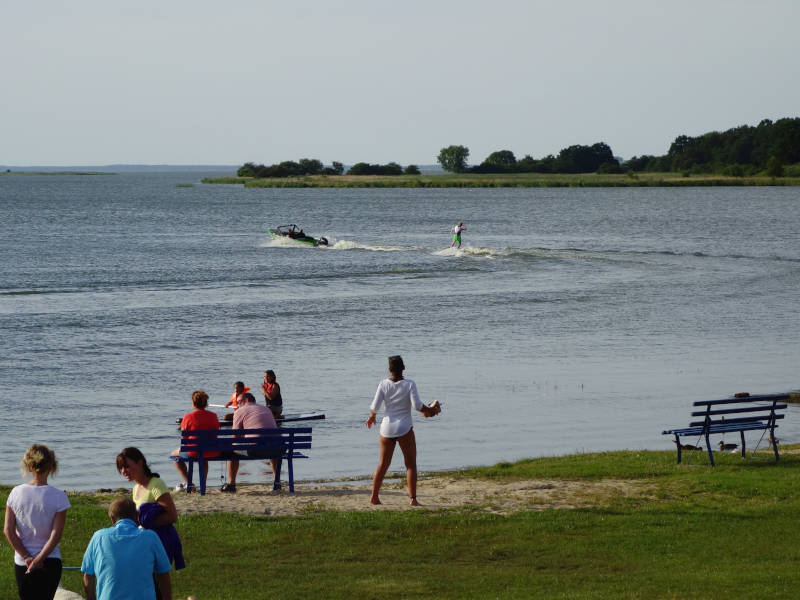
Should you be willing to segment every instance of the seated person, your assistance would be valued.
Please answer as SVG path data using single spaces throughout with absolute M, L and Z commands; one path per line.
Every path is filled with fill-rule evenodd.
M 243 382 L 238 381 L 234 383 L 233 391 L 234 390 L 230 400 L 224 407 L 232 407 L 235 412 L 238 406 L 238 399 L 240 395 L 251 390 L 249 387 L 245 386 Z M 223 420 L 232 421 L 233 417 L 233 412 L 227 413 L 223 416 Z
M 250 392 L 242 394 L 240 401 L 240 406 L 234 414 L 232 429 L 278 429 L 271 410 L 266 406 L 257 404 L 254 396 Z M 239 460 L 229 460 L 227 464 L 228 476 L 228 482 L 222 486 L 221 492 L 236 492 L 236 478 L 239 466 Z M 260 458 L 269 458 L 279 452 L 262 451 L 264 452 L 248 451 L 248 456 L 256 456 Z M 270 458 L 274 480 L 277 472 L 277 462 L 281 458 Z M 274 489 L 280 489 L 280 484 L 278 480 L 274 484 Z
M 281 388 L 276 380 L 276 376 L 273 370 L 266 370 L 264 376 L 264 381 L 260 386 L 265 399 L 265 402 L 272 412 L 273 416 L 277 419 L 282 415 L 282 401 Z
M 216 414 L 206 409 L 209 397 L 207 393 L 201 390 L 197 390 L 192 395 L 192 402 L 194 410 L 184 415 L 180 425 L 181 430 L 203 430 L 220 429 L 219 420 Z M 175 466 L 181 475 L 184 481 L 184 486 L 189 492 L 188 483 L 188 468 L 185 462 L 179 462 L 175 461 Z M 198 452 L 181 453 L 178 447 L 170 454 L 173 456 L 180 456 L 185 458 L 198 456 Z M 208 461 L 202 461 L 203 476 L 204 480 L 208 471 Z M 209 452 L 204 455 L 210 458 L 218 456 L 220 452 Z M 197 436 L 192 436 L 188 439 L 193 439 Z

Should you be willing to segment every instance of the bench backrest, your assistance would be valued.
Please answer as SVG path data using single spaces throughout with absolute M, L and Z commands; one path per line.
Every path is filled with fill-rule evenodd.
M 312 434 L 312 427 L 283 427 L 275 429 L 225 429 L 203 430 L 182 430 L 180 452 L 211 452 L 230 451 L 245 452 L 249 450 L 282 450 L 289 451 L 307 449 L 311 448 Z
M 703 420 L 692 421 L 689 426 L 703 426 L 727 423 L 739 423 L 757 421 L 762 421 L 769 425 L 774 425 L 776 420 L 782 419 L 786 416 L 775 411 L 787 409 L 787 404 L 781 402 L 789 399 L 790 395 L 786 394 L 777 394 L 737 397 L 725 399 L 693 402 L 693 406 L 705 408 L 691 412 L 691 417 L 703 417 Z

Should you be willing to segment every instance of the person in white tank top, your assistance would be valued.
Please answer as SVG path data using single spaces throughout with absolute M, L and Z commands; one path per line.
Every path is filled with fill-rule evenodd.
M 407 481 L 411 506 L 419 506 L 416 496 L 417 473 L 416 458 L 416 446 L 411 413 L 412 407 L 427 417 L 435 415 L 436 411 L 421 401 L 414 381 L 403 378 L 404 365 L 401 357 L 398 355 L 389 357 L 389 370 L 392 376 L 383 380 L 379 384 L 370 408 L 370 415 L 366 422 L 368 429 L 376 423 L 377 411 L 384 406 L 384 416 L 380 426 L 380 459 L 373 478 L 371 504 L 380 504 L 379 491 L 386 473 L 390 467 L 395 445 L 399 444 L 404 457 L 407 474 Z

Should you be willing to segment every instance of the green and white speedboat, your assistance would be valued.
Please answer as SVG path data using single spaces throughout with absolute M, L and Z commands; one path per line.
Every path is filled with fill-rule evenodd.
M 328 240 L 324 237 L 315 238 L 304 233 L 302 228 L 300 228 L 295 224 L 281 225 L 273 229 L 268 229 L 268 233 L 275 239 L 288 239 L 313 246 L 328 246 Z

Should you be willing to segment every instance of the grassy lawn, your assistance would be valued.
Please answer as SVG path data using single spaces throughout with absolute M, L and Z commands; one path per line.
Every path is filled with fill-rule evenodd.
M 246 187 L 458 187 L 470 188 L 491 187 L 651 187 L 674 186 L 749 186 L 772 185 L 800 185 L 800 177 L 773 178 L 764 176 L 752 177 L 737 177 L 717 175 L 697 175 L 685 176 L 680 173 L 662 173 L 610 174 L 549 174 L 527 173 L 498 175 L 494 174 L 449 174 L 384 176 L 375 175 L 353 176 L 349 175 L 335 176 L 322 175 L 264 179 L 244 177 L 205 178 L 203 183 L 232 184 L 242 184 Z
M 195 593 L 199 599 L 362 598 L 790 598 L 798 597 L 799 517 L 800 454 L 784 454 L 777 464 L 766 454 L 742 460 L 739 455 L 719 455 L 717 468 L 706 467 L 707 460 L 694 454 L 689 465 L 675 465 L 675 453 L 622 451 L 529 460 L 456 473 L 465 476 L 500 480 L 559 479 L 574 481 L 624 480 L 636 484 L 636 495 L 590 497 L 582 508 L 530 510 L 502 516 L 477 508 L 437 511 L 313 512 L 297 517 L 248 516 L 224 514 L 181 516 L 178 525 L 189 567 L 172 575 L 176 598 Z M 107 525 L 105 510 L 111 496 L 74 495 L 62 545 L 64 565 L 78 565 L 93 530 Z M 11 549 L 4 543 L 0 587 L 1 598 L 14 598 Z M 66 571 L 63 581 L 69 589 L 80 590 L 80 574 Z M 9 488 L 3 487 L 0 494 L 4 499 Z

